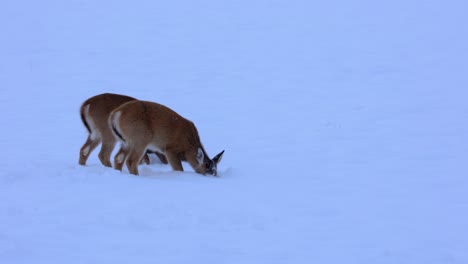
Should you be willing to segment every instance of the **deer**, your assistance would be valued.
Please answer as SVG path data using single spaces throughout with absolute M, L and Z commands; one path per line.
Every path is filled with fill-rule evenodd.
M 107 167 L 113 167 L 110 161 L 110 157 L 115 146 L 118 141 L 111 130 L 108 120 L 111 112 L 116 108 L 121 105 L 128 102 L 138 100 L 132 97 L 124 95 L 108 93 L 104 93 L 92 97 L 83 102 L 80 108 L 80 113 L 81 119 L 88 132 L 88 136 L 86 141 L 80 150 L 79 165 L 85 165 L 92 151 L 101 143 L 102 143 L 101 149 L 98 156 L 102 164 Z M 168 164 L 167 160 L 163 154 L 159 153 L 155 153 L 163 164 Z M 149 158 L 147 154 L 145 154 L 141 161 L 149 165 Z
M 212 159 L 209 158 L 202 144 L 196 127 L 193 122 L 183 117 L 171 109 L 163 105 L 157 103 L 146 101 L 130 101 L 118 107 L 112 111 L 109 118 L 110 126 L 114 134 L 121 141 L 121 147 L 114 158 L 114 169 L 121 171 L 124 163 L 125 162 L 130 174 L 138 175 L 138 162 L 147 151 L 161 153 L 165 155 L 173 171 L 183 171 L 182 161 L 187 161 L 196 173 L 204 175 L 209 174 L 217 177 L 217 165 L 221 160 L 224 153 L 224 150 L 218 154 Z

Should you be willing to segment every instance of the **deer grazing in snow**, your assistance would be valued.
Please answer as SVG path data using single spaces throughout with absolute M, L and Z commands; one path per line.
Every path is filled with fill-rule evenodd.
M 79 161 L 79 165 L 85 165 L 90 153 L 102 142 L 101 150 L 98 156 L 101 162 L 104 166 L 111 167 L 110 157 L 117 141 L 117 140 L 112 132 L 108 121 L 111 111 L 123 104 L 137 99 L 128 96 L 108 93 L 104 93 L 87 99 L 82 105 L 80 109 L 81 118 L 88 131 L 89 135 L 84 145 L 81 147 Z M 165 156 L 159 153 L 156 153 L 163 164 L 168 164 Z M 149 164 L 149 157 L 145 154 L 142 161 L 143 161 Z
M 163 153 L 174 171 L 183 171 L 183 169 L 181 161 L 187 161 L 196 172 L 204 175 L 206 174 L 217 175 L 217 165 L 221 160 L 224 150 L 217 155 L 212 159 L 210 159 L 201 143 L 197 130 L 194 124 L 167 107 L 156 103 L 144 101 L 131 101 L 114 109 L 110 115 L 109 120 L 112 131 L 122 144 L 121 148 L 116 155 L 114 159 L 114 168 L 121 171 L 125 161 L 130 174 L 138 175 L 138 163 L 147 151 Z

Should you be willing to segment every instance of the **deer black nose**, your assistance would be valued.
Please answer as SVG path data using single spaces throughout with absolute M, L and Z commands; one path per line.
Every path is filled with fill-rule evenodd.
M 217 176 L 217 171 L 214 167 L 213 170 L 212 168 L 210 172 L 213 176 Z

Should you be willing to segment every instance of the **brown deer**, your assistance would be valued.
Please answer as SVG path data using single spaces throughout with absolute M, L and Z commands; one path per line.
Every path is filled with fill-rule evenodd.
M 79 165 L 85 165 L 90 153 L 102 142 L 101 150 L 98 156 L 101 162 L 104 166 L 111 167 L 110 157 L 117 141 L 109 126 L 109 116 L 112 110 L 127 102 L 136 100 L 136 99 L 128 96 L 108 93 L 104 93 L 87 99 L 82 105 L 80 109 L 81 118 L 88 131 L 89 135 L 86 141 L 80 150 Z M 164 155 L 156 153 L 163 164 L 167 164 L 167 161 Z M 149 164 L 149 159 L 147 155 L 145 155 L 142 160 Z
M 132 101 L 124 104 L 112 111 L 109 120 L 112 130 L 116 136 L 122 142 L 122 146 L 116 155 L 114 161 L 114 168 L 121 171 L 125 161 L 130 174 L 138 175 L 138 162 L 147 151 L 163 153 L 174 171 L 183 171 L 183 169 L 181 161 L 187 161 L 196 172 L 204 175 L 206 174 L 217 175 L 217 165 L 221 160 L 224 150 L 212 159 L 209 158 L 201 142 L 196 128 L 194 124 L 167 107 L 156 103 L 144 101 Z

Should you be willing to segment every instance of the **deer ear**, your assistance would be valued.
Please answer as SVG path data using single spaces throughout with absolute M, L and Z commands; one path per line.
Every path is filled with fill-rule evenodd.
M 199 164 L 203 163 L 204 158 L 204 154 L 202 149 L 200 148 L 198 148 L 197 153 L 197 159 L 199 163 Z
M 218 164 L 221 160 L 224 153 L 224 150 L 218 154 L 213 158 L 213 162 L 216 164 Z

